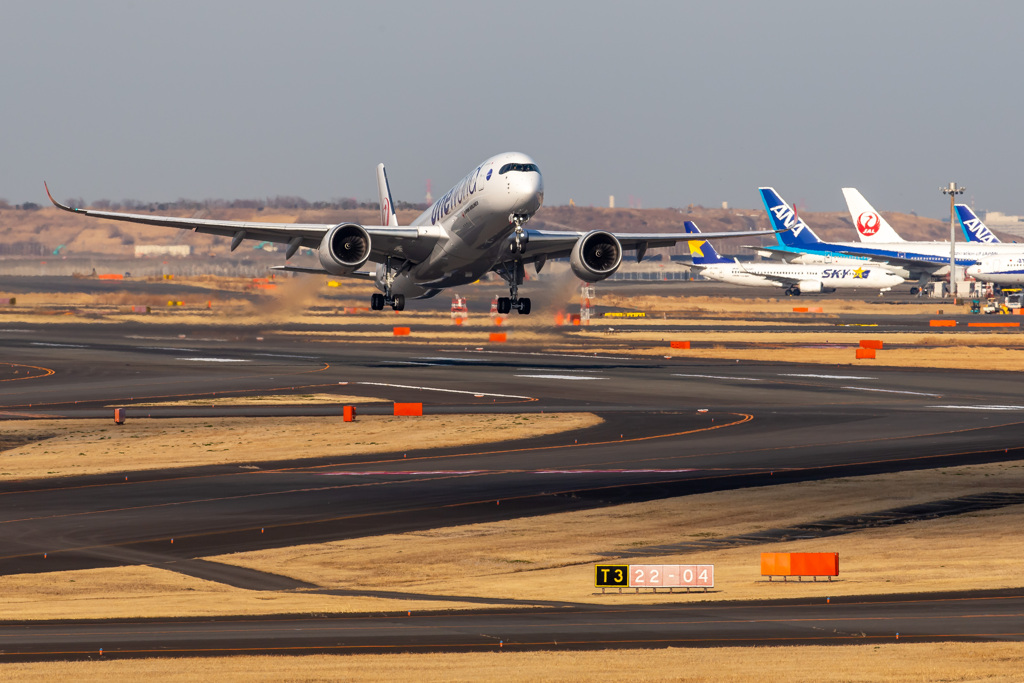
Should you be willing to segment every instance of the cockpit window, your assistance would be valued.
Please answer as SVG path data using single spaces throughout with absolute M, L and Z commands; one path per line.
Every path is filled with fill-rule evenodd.
M 528 172 L 539 172 L 539 168 L 536 164 L 510 163 L 501 167 L 499 171 L 499 175 L 504 174 L 509 171 Z

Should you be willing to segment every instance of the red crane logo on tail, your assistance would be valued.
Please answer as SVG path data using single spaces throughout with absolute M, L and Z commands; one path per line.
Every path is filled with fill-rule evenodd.
M 872 236 L 878 232 L 880 225 L 880 219 L 877 213 L 871 212 L 862 212 L 857 219 L 856 226 L 859 232 L 865 236 Z

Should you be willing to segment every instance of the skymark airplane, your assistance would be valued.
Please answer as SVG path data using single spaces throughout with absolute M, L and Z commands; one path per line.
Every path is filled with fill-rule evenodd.
M 388 306 L 402 311 L 407 298 L 431 298 L 446 288 L 473 282 L 492 270 L 508 283 L 510 296 L 498 298 L 499 313 L 530 313 L 531 299 L 519 297 L 518 287 L 523 283 L 526 264 L 533 264 L 538 274 L 548 258 L 569 257 L 572 272 L 583 281 L 596 282 L 611 276 L 620 266 L 624 249 L 634 250 L 639 263 L 648 248 L 670 246 L 687 239 L 686 233 L 641 233 L 615 234 L 597 229 L 589 232 L 526 230 L 523 225 L 540 209 L 545 192 L 538 164 L 522 153 L 503 153 L 483 161 L 407 227 L 399 227 L 383 163 L 376 168 L 382 225 L 261 223 L 119 213 L 71 207 L 55 201 L 46 187 L 51 202 L 60 209 L 87 216 L 176 228 L 230 237 L 233 251 L 245 238 L 287 244 L 286 261 L 302 247 L 317 249 L 321 268 L 275 267 L 280 270 L 372 279 L 380 291 L 371 296 L 371 307 L 376 311 Z M 713 234 L 708 237 L 742 237 L 770 234 L 774 231 L 739 231 Z M 369 260 L 377 264 L 375 273 L 358 272 Z
M 841 288 L 889 290 L 905 280 L 883 268 L 880 264 L 846 259 L 846 265 L 812 265 L 788 263 L 756 263 L 742 264 L 737 260 L 731 260 L 721 257 L 706 239 L 688 241 L 693 264 L 705 278 L 739 285 L 785 287 L 787 295 L 797 296 L 803 293 L 829 293 Z M 699 235 L 700 231 L 692 221 L 686 221 L 685 226 L 687 232 Z
M 779 245 L 775 247 L 761 248 L 776 257 L 791 255 L 805 262 L 813 262 L 824 258 L 847 257 L 870 259 L 883 264 L 894 273 L 908 280 L 915 279 L 924 284 L 936 276 L 948 275 L 950 246 L 948 242 L 916 242 L 908 241 L 884 243 L 837 242 L 831 243 L 821 241 L 803 221 L 795 216 L 794 212 L 773 188 L 760 188 L 761 196 L 773 226 L 777 229 L 776 235 Z M 955 248 L 956 266 L 969 267 L 983 257 L 993 255 L 1024 255 L 1024 245 L 998 244 L 968 242 L 957 244 Z M 777 231 L 785 228 L 791 228 L 785 232 Z

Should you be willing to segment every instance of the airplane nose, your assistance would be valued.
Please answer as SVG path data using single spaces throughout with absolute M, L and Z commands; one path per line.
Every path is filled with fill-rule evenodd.
M 542 177 L 539 172 L 520 173 L 515 183 L 515 193 L 518 199 L 517 212 L 532 214 L 538 211 L 543 201 L 544 190 Z
M 968 267 L 965 272 L 968 276 L 977 278 L 981 271 L 980 266 L 976 264 Z

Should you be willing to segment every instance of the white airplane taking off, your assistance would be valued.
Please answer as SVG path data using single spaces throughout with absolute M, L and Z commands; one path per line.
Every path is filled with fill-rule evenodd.
M 229 221 L 119 213 L 71 207 L 55 201 L 46 187 L 51 202 L 59 208 L 86 216 L 184 229 L 230 237 L 233 251 L 245 238 L 287 244 L 286 261 L 301 247 L 317 249 L 321 268 L 275 267 L 282 270 L 372 279 L 380 291 L 370 298 L 374 311 L 389 306 L 396 310 L 404 309 L 406 298 L 430 298 L 446 288 L 473 282 L 493 270 L 509 284 L 510 296 L 498 299 L 499 313 L 508 314 L 513 308 L 523 315 L 531 312 L 530 298 L 519 298 L 518 289 L 524 279 L 524 265 L 532 263 L 538 273 L 549 258 L 569 257 L 572 272 L 583 281 L 595 282 L 611 276 L 620 266 L 624 249 L 635 250 L 639 262 L 648 248 L 670 246 L 687 239 L 686 233 L 639 233 L 615 234 L 597 229 L 588 232 L 527 230 L 522 226 L 540 209 L 544 195 L 543 180 L 536 162 L 522 153 L 503 153 L 483 161 L 407 227 L 399 227 L 383 164 L 377 166 L 382 225 L 366 226 L 353 223 L 329 224 L 296 224 Z M 775 233 L 775 230 L 716 233 L 707 237 L 743 237 Z M 358 272 L 369 261 L 377 263 L 376 273 Z
M 785 287 L 787 295 L 797 296 L 803 293 L 829 293 L 841 288 L 858 289 L 876 289 L 882 292 L 904 282 L 903 278 L 870 261 L 848 259 L 843 263 L 828 265 L 814 265 L 787 263 L 756 263 L 742 264 L 737 260 L 730 260 L 720 256 L 693 222 L 687 221 L 685 225 L 686 231 L 702 238 L 688 242 L 694 267 L 700 269 L 703 276 L 715 280 L 739 285 Z

